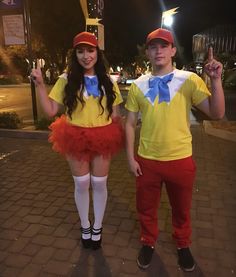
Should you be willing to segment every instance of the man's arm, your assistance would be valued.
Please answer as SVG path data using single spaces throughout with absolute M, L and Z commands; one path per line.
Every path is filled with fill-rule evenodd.
M 204 69 L 206 74 L 210 77 L 211 85 L 211 96 L 206 99 L 200 103 L 197 107 L 199 109 L 213 119 L 220 119 L 224 116 L 225 112 L 225 101 L 221 78 L 222 72 L 223 67 L 221 63 L 217 61 L 213 58 L 213 51 L 212 47 L 209 48 L 208 57 L 208 63 L 206 64 Z
M 132 173 L 136 176 L 142 175 L 142 173 L 139 165 L 135 159 L 134 154 L 135 135 L 135 131 L 138 117 L 138 113 L 128 111 L 127 114 L 126 122 L 125 126 L 126 134 L 126 149 L 129 166 Z

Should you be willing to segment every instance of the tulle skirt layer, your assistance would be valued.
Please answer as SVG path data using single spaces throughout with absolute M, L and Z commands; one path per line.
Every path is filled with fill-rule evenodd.
M 58 152 L 64 156 L 70 156 L 76 159 L 81 160 L 91 161 L 95 156 L 101 155 L 106 158 L 110 157 L 114 155 L 120 151 L 124 146 L 124 131 L 121 122 L 120 118 L 115 118 L 112 123 L 106 126 L 100 127 L 90 127 L 92 128 L 79 127 L 68 123 L 66 118 L 64 115 L 54 121 L 49 127 L 51 131 L 49 137 L 49 142 L 51 142 L 54 151 Z

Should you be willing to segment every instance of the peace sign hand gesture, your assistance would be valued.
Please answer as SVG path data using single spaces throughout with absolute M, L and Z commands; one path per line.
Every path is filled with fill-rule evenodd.
M 37 63 L 36 68 L 33 68 L 31 72 L 30 76 L 32 79 L 36 86 L 42 85 L 44 82 L 42 73 L 40 65 L 37 59 Z
M 223 66 L 221 63 L 214 59 L 213 54 L 213 48 L 211 47 L 209 47 L 208 54 L 208 59 L 206 64 L 204 68 L 205 73 L 212 79 L 216 79 L 221 78 Z

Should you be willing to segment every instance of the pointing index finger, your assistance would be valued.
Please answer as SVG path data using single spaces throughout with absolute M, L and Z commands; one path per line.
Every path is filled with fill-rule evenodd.
M 209 62 L 213 60 L 213 48 L 211 45 L 208 50 L 208 62 Z
M 36 61 L 36 68 L 39 69 L 40 69 L 40 63 L 38 58 Z

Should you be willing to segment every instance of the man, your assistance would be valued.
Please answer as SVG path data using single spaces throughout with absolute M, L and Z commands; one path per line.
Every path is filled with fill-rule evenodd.
M 128 111 L 126 123 L 126 142 L 128 162 L 131 171 L 136 177 L 136 187 L 137 191 L 136 198 L 137 210 L 141 227 L 141 239 L 142 246 L 137 259 L 137 263 L 140 268 L 145 269 L 150 265 L 154 249 L 158 236 L 157 211 L 160 201 L 162 183 L 165 184 L 172 212 L 173 238 L 176 242 L 179 266 L 185 271 L 194 271 L 195 263 L 189 248 L 191 232 L 190 212 L 192 199 L 192 192 L 195 173 L 195 164 L 192 157 L 192 137 L 190 131 L 190 110 L 193 105 L 213 119 L 219 119 L 224 116 L 225 108 L 224 95 L 221 81 L 222 65 L 213 58 L 212 47 L 209 51 L 208 62 L 205 67 L 206 74 L 210 77 L 212 92 L 210 93 L 202 79 L 192 72 L 174 69 L 172 65 L 172 59 L 176 53 L 173 36 L 169 30 L 159 28 L 148 34 L 146 41 L 146 54 L 152 66 L 152 72 L 140 77 L 132 83 L 127 99 L 126 106 Z M 134 152 L 135 130 L 139 111 L 142 117 L 142 122 L 137 157 Z

